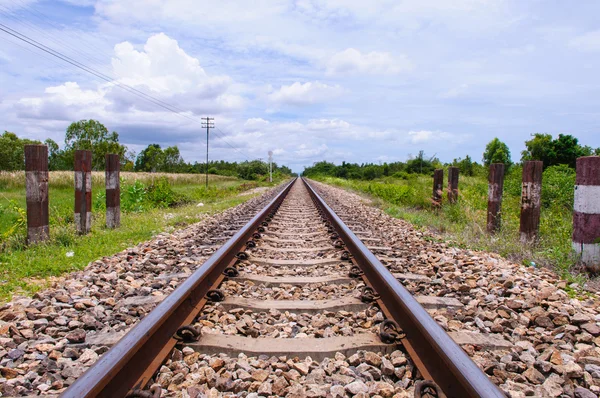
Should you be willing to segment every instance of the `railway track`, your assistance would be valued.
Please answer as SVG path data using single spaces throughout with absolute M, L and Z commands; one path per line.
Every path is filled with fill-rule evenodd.
M 453 304 L 436 297 L 413 297 L 398 281 L 419 276 L 389 273 L 373 253 L 385 253 L 385 249 L 364 230 L 356 231 L 363 241 L 340 219 L 306 181 L 298 179 L 291 182 L 263 209 L 247 223 L 200 267 L 64 392 L 63 397 L 126 396 L 147 397 L 209 395 L 217 391 L 233 394 L 251 392 L 261 395 L 305 396 L 302 388 L 308 386 L 309 396 L 381 395 L 392 396 L 505 397 L 500 391 L 453 340 L 427 313 L 427 308 Z M 200 387 L 216 373 L 218 381 L 204 390 Z M 297 388 L 301 380 L 306 386 Z

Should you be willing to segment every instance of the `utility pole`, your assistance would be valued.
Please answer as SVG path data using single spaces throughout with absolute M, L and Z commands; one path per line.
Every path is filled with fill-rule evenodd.
M 208 117 L 203 117 L 202 120 L 202 127 L 206 127 L 206 188 L 208 188 L 208 181 L 209 161 L 209 129 L 215 127 L 214 124 L 214 118 Z
M 273 152 L 271 151 L 268 152 L 269 156 L 269 181 L 272 182 L 272 158 Z

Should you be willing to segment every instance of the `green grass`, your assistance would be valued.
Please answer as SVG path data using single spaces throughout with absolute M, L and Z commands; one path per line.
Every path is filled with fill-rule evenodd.
M 521 168 L 515 167 L 506 177 L 505 181 L 502 208 L 502 226 L 499 232 L 492 236 L 486 233 L 487 201 L 488 187 L 487 178 L 483 176 L 460 176 L 459 187 L 459 201 L 455 204 L 449 204 L 444 193 L 444 203 L 440 209 L 433 209 L 431 199 L 433 182 L 430 176 L 409 175 L 407 179 L 387 178 L 371 181 L 351 180 L 329 177 L 318 177 L 320 181 L 364 194 L 373 199 L 374 205 L 379 207 L 391 216 L 406 220 L 421 229 L 435 232 L 453 245 L 469 249 L 495 252 L 515 262 L 531 266 L 545 266 L 550 267 L 563 277 L 572 281 L 581 282 L 583 277 L 573 272 L 576 259 L 571 247 L 574 174 L 562 168 L 550 168 L 544 172 L 539 240 L 536 244 L 522 244 L 519 240 L 521 178 Z
M 24 189 L 17 183 L 4 187 L 0 192 L 0 243 L 0 302 L 7 300 L 14 294 L 31 294 L 47 285 L 48 279 L 69 272 L 82 269 L 89 263 L 104 256 L 108 256 L 147 240 L 161 232 L 169 232 L 198 221 L 206 214 L 212 214 L 242 203 L 256 195 L 240 195 L 257 187 L 276 185 L 263 182 L 252 182 L 229 178 L 211 178 L 208 191 L 204 186 L 204 177 L 196 176 L 197 181 L 180 178 L 184 183 L 169 179 L 169 184 L 178 199 L 183 199 L 184 204 L 171 207 L 153 205 L 144 198 L 138 211 L 122 211 L 121 228 L 109 230 L 104 227 L 105 213 L 102 201 L 103 181 L 93 180 L 93 224 L 91 233 L 82 237 L 76 234 L 73 219 L 74 194 L 72 186 L 63 183 L 49 184 L 50 226 L 50 239 L 47 243 L 29 246 L 25 244 L 26 227 L 20 226 L 11 232 L 19 218 L 19 212 L 15 210 L 13 204 L 22 209 L 25 205 Z M 134 182 L 122 184 L 122 193 Z

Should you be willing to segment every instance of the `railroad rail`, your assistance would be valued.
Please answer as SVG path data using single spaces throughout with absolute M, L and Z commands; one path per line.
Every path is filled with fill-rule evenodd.
M 160 387 L 148 390 L 157 372 L 176 346 L 187 346 L 198 352 L 211 354 L 244 352 L 253 355 L 286 356 L 310 356 L 314 359 L 333 357 L 337 351 L 349 355 L 361 350 L 390 352 L 400 347 L 406 352 L 418 370 L 419 380 L 415 385 L 415 396 L 478 397 L 506 397 L 428 313 L 417 297 L 413 297 L 316 192 L 309 182 L 303 179 L 294 179 L 288 183 L 265 208 L 260 211 L 174 291 L 133 328 L 63 393 L 63 397 L 161 397 Z M 378 334 L 372 333 L 374 327 L 350 336 L 322 336 L 318 338 L 270 338 L 255 330 L 243 330 L 244 335 L 200 334 L 205 317 L 201 316 L 203 309 L 210 306 L 224 310 L 281 311 L 304 313 L 343 310 L 347 312 L 376 309 L 384 314 L 378 325 Z M 266 300 L 231 296 L 218 288 L 226 285 L 227 281 L 257 285 L 312 285 L 344 284 L 353 289 L 361 287 L 360 297 L 351 294 L 322 300 Z M 265 268 L 289 267 L 286 276 L 269 276 L 253 272 L 249 265 Z M 315 276 L 298 276 L 292 272 L 299 267 L 316 270 L 330 266 L 335 271 Z M 285 258 L 271 258 L 276 253 Z M 304 222 L 305 226 L 294 225 Z

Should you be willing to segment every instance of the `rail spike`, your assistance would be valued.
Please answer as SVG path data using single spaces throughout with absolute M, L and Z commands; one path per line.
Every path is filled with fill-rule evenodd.
M 388 344 L 392 344 L 396 343 L 405 337 L 405 333 L 404 333 L 396 322 L 390 319 L 385 319 L 380 325 L 380 329 L 379 334 L 382 342 Z
M 373 288 L 368 286 L 364 286 L 362 290 L 361 298 L 361 302 L 362 301 L 366 303 L 371 303 L 379 299 L 380 298 L 379 294 L 377 294 Z
M 355 266 L 354 266 L 350 269 L 349 273 L 349 277 L 354 278 L 358 278 L 364 274 L 364 273 L 359 267 Z
M 206 297 L 210 300 L 214 302 L 219 302 L 224 300 L 225 298 L 224 292 L 218 289 L 212 289 L 214 290 L 209 290 L 206 295 Z
M 162 393 L 162 388 L 158 385 L 153 385 L 149 390 L 135 389 L 129 392 L 126 396 L 126 398 L 160 398 Z
M 227 277 L 231 277 L 231 278 L 239 276 L 239 271 L 237 268 L 233 267 L 228 267 L 224 269 L 223 274 L 227 276 Z
M 201 335 L 201 331 L 191 325 L 186 325 L 179 328 L 176 332 L 174 338 L 179 341 L 186 343 L 190 343 L 198 340 Z
M 423 380 L 415 382 L 414 398 L 444 398 L 446 397 L 443 393 L 440 388 L 436 383 L 431 380 Z

